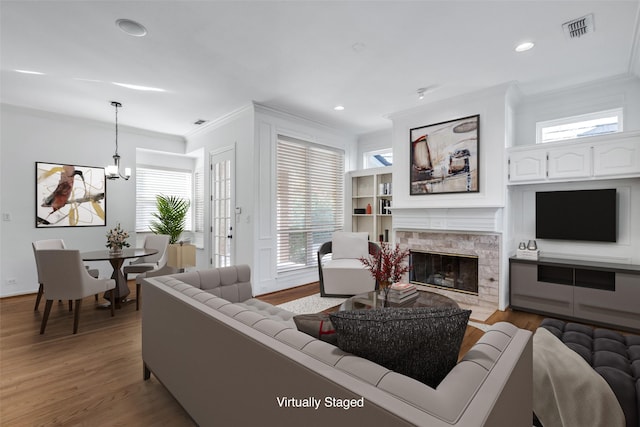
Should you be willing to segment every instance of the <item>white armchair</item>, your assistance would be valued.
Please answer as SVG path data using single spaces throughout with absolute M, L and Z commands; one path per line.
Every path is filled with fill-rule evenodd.
M 378 255 L 380 251 L 379 245 L 368 241 L 368 233 L 336 232 L 332 234 L 332 241 L 324 243 L 318 252 L 318 265 L 321 296 L 336 296 L 345 297 L 376 290 L 379 285 L 368 270 L 359 259 L 373 255 Z M 331 259 L 324 258 L 331 253 Z
M 111 290 L 111 300 L 114 301 L 115 279 L 97 279 L 92 277 L 84 266 L 79 250 L 58 249 L 56 250 L 39 250 L 35 252 L 45 290 L 46 303 L 41 325 L 40 334 L 44 333 L 54 299 L 67 300 L 75 300 L 74 309 L 74 320 L 73 333 L 77 334 L 79 317 L 83 298 Z M 111 304 L 111 316 L 115 315 L 114 308 L 115 304 Z

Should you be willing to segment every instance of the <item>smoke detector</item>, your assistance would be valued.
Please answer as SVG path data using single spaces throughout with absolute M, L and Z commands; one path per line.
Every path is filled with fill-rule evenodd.
M 564 23 L 562 26 L 566 37 L 570 39 L 578 38 L 582 36 L 595 31 L 594 24 L 594 20 L 593 13 Z

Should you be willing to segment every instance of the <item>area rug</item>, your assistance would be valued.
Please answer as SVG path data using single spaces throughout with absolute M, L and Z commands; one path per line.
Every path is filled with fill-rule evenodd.
M 489 329 L 490 325 L 489 325 L 471 320 L 469 320 L 468 325 L 476 328 L 486 332 Z
M 277 305 L 279 307 L 296 314 L 309 314 L 318 313 L 341 304 L 347 299 L 345 298 L 321 297 L 319 293 Z

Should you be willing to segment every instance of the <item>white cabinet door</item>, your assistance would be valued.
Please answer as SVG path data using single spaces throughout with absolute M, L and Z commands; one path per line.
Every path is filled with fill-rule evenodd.
M 548 179 L 555 179 L 586 178 L 591 176 L 591 146 L 585 146 L 583 147 L 575 146 L 574 147 L 549 149 L 548 154 Z
M 631 140 L 595 145 L 593 154 L 594 156 L 594 176 L 636 175 L 640 174 L 640 138 L 636 138 L 635 140 Z
M 526 150 L 528 151 L 512 152 L 509 157 L 509 182 L 538 181 L 546 180 L 546 150 Z

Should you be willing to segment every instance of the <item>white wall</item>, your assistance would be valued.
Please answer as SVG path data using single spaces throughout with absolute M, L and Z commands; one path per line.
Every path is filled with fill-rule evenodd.
M 563 183 L 524 185 L 511 189 L 512 196 L 510 209 L 513 213 L 513 223 L 510 227 L 513 238 L 510 253 L 515 253 L 517 242 L 535 239 L 535 192 L 540 191 L 553 191 L 595 189 L 615 188 L 618 196 L 618 237 L 617 242 L 597 242 L 553 240 L 545 239 L 536 241 L 543 257 L 590 260 L 603 262 L 640 264 L 640 178 L 632 179 L 609 180 Z
M 375 151 L 390 148 L 393 146 L 393 135 L 392 128 L 390 128 L 364 134 L 358 136 L 358 144 L 356 169 L 360 170 L 364 168 L 364 164 L 363 157 L 365 152 Z
M 254 176 L 254 201 L 256 208 L 254 227 L 254 257 L 253 282 L 255 294 L 263 294 L 312 282 L 318 280 L 317 266 L 287 274 L 277 275 L 276 190 L 276 151 L 277 135 L 280 134 L 327 146 L 345 150 L 345 170 L 352 170 L 356 164 L 357 143 L 355 135 L 344 133 L 314 122 L 258 105 L 255 105 L 255 137 L 254 166 L 256 172 Z
M 210 182 L 210 154 L 219 150 L 235 146 L 236 152 L 236 206 L 242 208 L 242 213 L 236 216 L 236 223 L 234 235 L 235 257 L 235 264 L 249 264 L 253 269 L 254 261 L 253 257 L 254 239 L 253 222 L 255 217 L 254 196 L 254 178 L 255 174 L 254 159 L 254 137 L 253 132 L 254 114 L 252 105 L 248 105 L 214 122 L 210 123 L 203 129 L 187 136 L 187 153 L 203 149 L 204 157 L 205 180 L 204 187 L 205 200 L 209 200 L 211 195 Z M 204 224 L 205 233 L 204 242 L 204 251 L 198 251 L 198 268 L 206 268 L 211 267 L 211 235 L 209 231 L 211 226 L 211 203 L 205 203 Z
M 516 107 L 515 120 L 515 133 L 514 146 L 535 144 L 536 139 L 536 122 L 567 117 L 616 108 L 623 106 L 624 131 L 640 130 L 640 77 L 625 75 L 560 90 L 522 97 L 520 104 Z
M 136 147 L 151 148 L 159 150 L 184 153 L 184 142 L 182 138 L 119 126 L 119 151 L 122 167 L 131 167 L 134 173 L 130 181 L 116 180 L 107 182 L 106 227 L 72 227 L 35 229 L 35 162 L 67 163 L 101 167 L 111 163 L 115 149 L 115 124 L 93 121 L 6 105 L 2 105 L 0 119 L 1 137 L 1 189 L 0 193 L 2 213 L 10 215 L 12 221 L 0 221 L 0 233 L 2 237 L 0 245 L 0 297 L 34 292 L 38 289 L 37 278 L 31 245 L 32 241 L 53 238 L 62 238 L 67 246 L 85 251 L 103 249 L 106 241 L 105 232 L 119 222 L 125 230 L 135 230 L 135 179 Z M 100 269 L 102 276 L 110 277 L 111 269 L 107 261 L 93 264 Z M 15 279 L 16 285 L 7 285 L 9 279 Z
M 621 179 L 623 180 L 589 181 L 566 183 L 550 183 L 531 185 L 514 185 L 509 187 L 508 224 L 508 234 L 510 238 L 507 243 L 511 254 L 515 253 L 517 242 L 535 238 L 535 192 L 586 189 L 616 188 L 618 195 L 618 241 L 614 243 L 582 242 L 543 240 L 537 242 L 543 256 L 576 259 L 599 260 L 605 262 L 640 263 L 640 183 L 640 179 Z M 515 137 L 514 145 L 535 145 L 535 125 L 537 121 L 548 120 L 616 108 L 622 106 L 624 113 L 624 131 L 640 131 L 640 78 L 633 76 L 621 76 L 614 78 L 595 82 L 561 90 L 522 97 L 515 109 Z
M 504 207 L 505 179 L 504 168 L 505 148 L 507 144 L 505 130 L 507 130 L 505 101 L 510 85 L 503 85 L 467 95 L 453 98 L 403 112 L 391 115 L 393 122 L 393 146 L 394 150 L 393 179 L 394 209 L 405 208 L 450 208 L 473 207 Z M 410 196 L 410 143 L 409 139 L 410 129 L 469 116 L 480 114 L 479 153 L 479 180 L 480 189 L 479 193 L 435 194 Z

